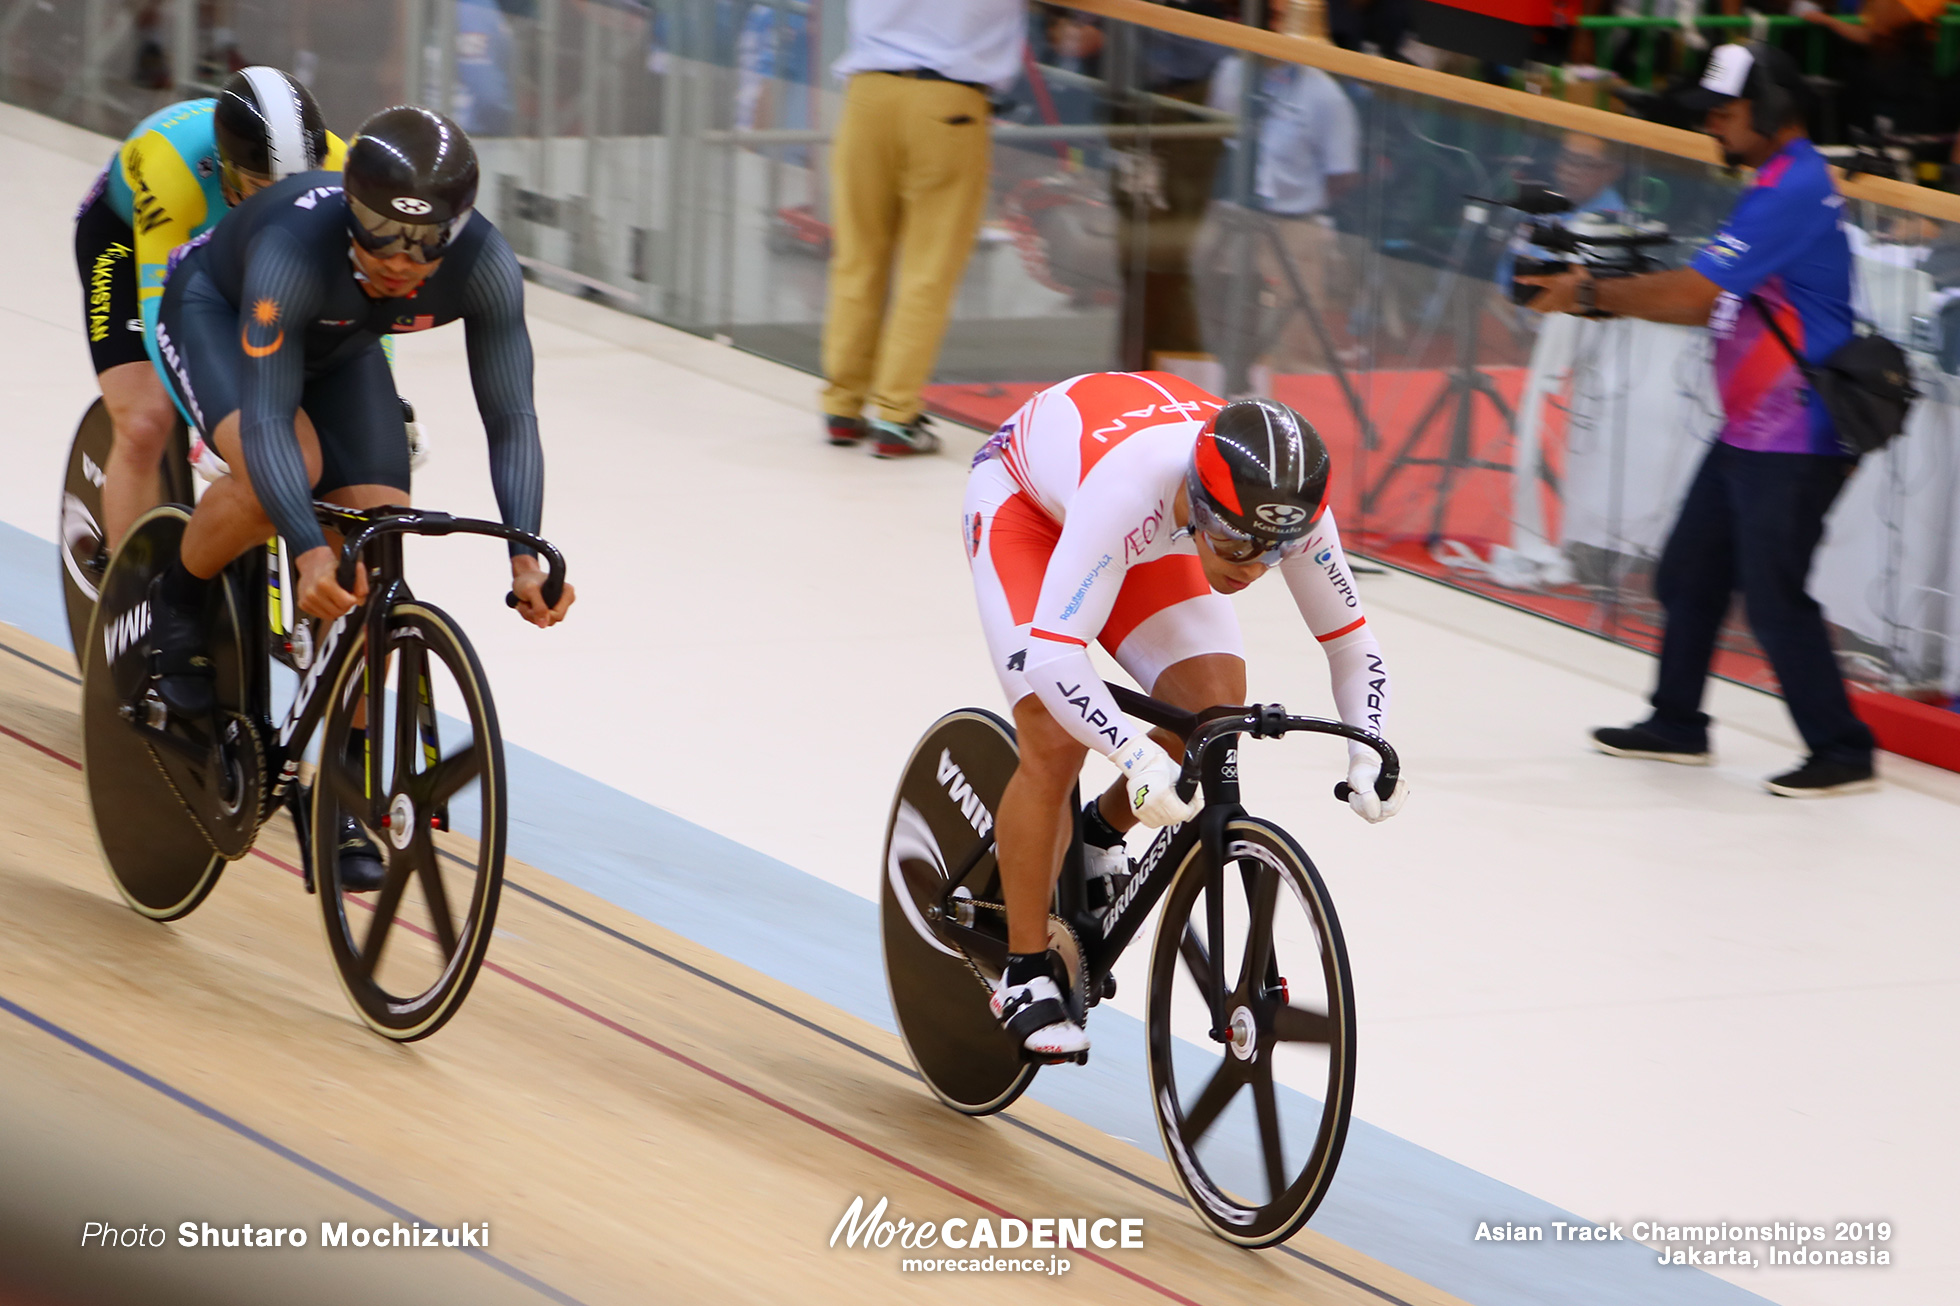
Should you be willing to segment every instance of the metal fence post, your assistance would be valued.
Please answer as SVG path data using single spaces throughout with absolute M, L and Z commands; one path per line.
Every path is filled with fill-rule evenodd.
M 180 94 L 199 79 L 198 54 L 198 0 L 172 0 L 170 53 L 172 85 Z
M 446 114 L 453 113 L 455 75 L 459 19 L 457 10 L 458 0 L 429 0 L 434 9 L 432 28 L 433 45 L 436 51 L 435 86 L 423 88 L 430 97 L 424 103 Z

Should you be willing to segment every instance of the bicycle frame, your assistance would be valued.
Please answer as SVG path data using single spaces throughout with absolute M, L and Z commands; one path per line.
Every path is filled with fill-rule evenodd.
M 1097 1001 L 1107 976 L 1173 882 L 1175 869 L 1184 863 L 1194 845 L 1202 845 L 1209 892 L 1206 896 L 1206 943 L 1209 956 L 1224 955 L 1224 871 L 1227 861 L 1225 835 L 1230 823 L 1246 814 L 1239 798 L 1238 744 L 1241 733 L 1271 739 L 1295 732 L 1333 735 L 1361 742 L 1382 757 L 1381 789 L 1392 792 L 1400 770 L 1396 752 L 1381 737 L 1342 722 L 1287 714 L 1279 704 L 1213 708 L 1194 715 L 1112 683 L 1109 688 L 1126 714 L 1172 731 L 1188 741 L 1178 790 L 1187 796 L 1201 783 L 1206 802 L 1195 821 L 1165 827 L 1153 838 L 1120 896 L 1100 917 L 1088 908 L 1079 810 L 1057 888 L 1057 914 L 1072 927 L 1081 946 L 1087 992 Z M 951 872 L 940 906 L 945 919 L 956 920 L 957 890 L 976 895 L 984 887 L 995 842 L 990 833 L 963 865 Z M 1214 1042 L 1230 1039 L 1226 1009 L 1227 981 L 1221 970 L 1207 995 Z
M 274 604 L 283 605 L 283 587 L 287 582 L 284 541 L 272 541 L 268 556 L 252 550 L 231 565 L 240 578 L 243 600 L 239 616 L 240 653 L 247 671 L 245 714 L 265 728 L 264 759 L 271 785 L 266 811 L 286 803 L 296 816 L 309 893 L 314 888 L 304 804 L 291 801 L 305 749 L 329 707 L 320 687 L 337 682 L 357 642 L 347 636 L 359 624 L 369 648 L 386 648 L 386 614 L 397 601 L 411 597 L 404 573 L 401 540 L 404 535 L 480 534 L 526 544 L 545 557 L 549 568 L 543 596 L 554 605 L 563 589 L 565 565 L 561 554 L 543 538 L 499 523 L 407 508 L 386 508 L 363 512 L 315 501 L 315 515 L 322 526 L 344 535 L 337 577 L 343 589 L 353 591 L 357 564 L 367 563 L 370 593 L 360 606 L 329 623 L 321 623 L 310 639 L 296 639 L 284 649 L 300 679 L 293 701 L 275 730 L 271 719 L 271 636 L 303 633 L 296 620 L 288 627 L 283 614 L 275 616 Z M 382 721 L 386 690 L 384 677 L 365 677 L 369 721 Z M 381 794 L 381 750 L 369 749 L 365 764 L 366 790 L 371 795 Z M 155 731 L 160 742 L 182 747 L 164 732 Z

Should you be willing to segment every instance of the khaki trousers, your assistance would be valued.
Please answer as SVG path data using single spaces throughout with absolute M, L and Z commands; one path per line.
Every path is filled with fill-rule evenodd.
M 985 207 L 990 169 L 989 106 L 982 92 L 961 84 L 863 72 L 851 78 L 831 158 L 832 251 L 822 352 L 825 413 L 842 416 L 870 415 L 896 423 L 908 423 L 922 411 L 921 391 L 933 370 L 952 304 Z

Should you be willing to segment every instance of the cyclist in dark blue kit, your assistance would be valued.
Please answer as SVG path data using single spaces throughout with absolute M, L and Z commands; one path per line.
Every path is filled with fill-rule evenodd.
M 380 337 L 464 321 L 472 381 L 488 438 L 492 479 L 504 523 L 535 533 L 541 528 L 543 460 L 532 393 L 533 357 L 523 313 L 523 283 L 515 255 L 494 225 L 473 211 L 479 173 L 473 147 L 452 120 L 432 110 L 399 106 L 369 118 L 349 148 L 344 174 L 306 172 L 261 191 L 185 252 L 167 280 L 156 339 L 169 385 L 231 470 L 205 493 L 185 531 L 179 560 L 159 576 L 151 595 L 151 645 L 159 693 L 172 713 L 201 718 L 215 708 L 213 665 L 203 649 L 203 614 L 211 582 L 230 562 L 277 531 L 295 554 L 298 605 L 325 621 L 343 616 L 358 600 L 335 579 L 337 558 L 311 511 L 314 495 L 356 510 L 409 502 L 409 469 L 403 417 Z M 527 547 L 512 545 L 512 586 L 521 616 L 543 628 L 560 621 L 575 597 L 569 584 L 555 607 L 541 599 L 545 570 Z M 380 860 L 355 828 L 342 848 L 343 883 L 350 858 L 374 861 L 367 878 L 379 883 Z

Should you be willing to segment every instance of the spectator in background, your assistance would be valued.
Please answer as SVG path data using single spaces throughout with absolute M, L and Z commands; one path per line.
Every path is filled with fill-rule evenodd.
M 1328 272 L 1338 261 L 1337 234 L 1329 207 L 1359 185 L 1360 117 L 1335 78 L 1317 68 L 1231 55 L 1214 72 L 1209 96 L 1212 107 L 1242 115 L 1241 139 L 1228 142 L 1227 172 L 1247 133 L 1254 137 L 1250 195 L 1212 205 L 1196 256 L 1205 295 L 1208 335 L 1220 341 L 1232 335 L 1237 324 L 1224 320 L 1231 298 L 1217 289 L 1239 274 L 1239 242 L 1253 239 L 1253 267 L 1265 292 L 1246 305 L 1248 320 L 1257 320 L 1256 304 L 1271 298 L 1287 316 L 1279 339 L 1272 344 L 1268 362 L 1281 369 L 1321 369 L 1329 364 L 1310 313 L 1327 315 Z M 1297 305 L 1292 276 L 1297 276 L 1312 305 Z M 1283 25 L 1290 5 L 1275 4 L 1274 26 Z M 1269 225 L 1277 239 L 1266 239 L 1255 224 Z M 1257 69 L 1255 86 L 1247 87 L 1248 67 Z
M 1383 57 L 1406 62 L 1401 50 L 1411 26 L 1411 0 L 1327 0 L 1328 35 L 1334 44 L 1349 50 L 1378 54 Z
M 1203 347 L 1192 277 L 1192 253 L 1210 200 L 1223 144 L 1220 137 L 1155 135 L 1113 132 L 1110 166 L 1112 197 L 1118 215 L 1117 240 L 1121 295 L 1119 356 L 1125 369 L 1149 369 L 1158 353 L 1198 353 Z M 1111 126 L 1196 124 L 1216 119 L 1205 110 L 1212 73 L 1227 52 L 1224 46 L 1121 24 L 1106 33 L 1105 76 L 1111 85 Z M 1195 1 L 1181 7 L 1216 16 L 1222 11 L 1216 3 Z M 1174 100 L 1194 106 L 1199 112 L 1181 112 Z
M 1846 123 L 1877 135 L 1931 133 L 1951 130 L 1952 123 L 1940 121 L 1943 97 L 1936 71 L 1937 22 L 1946 9 L 1947 0 L 1863 0 L 1858 12 L 1863 22 L 1854 24 L 1837 17 L 1812 0 L 1795 0 L 1789 11 L 1859 49 L 1848 70 L 1844 115 Z
M 503 136 L 510 133 L 513 115 L 509 71 L 512 54 L 512 40 L 508 20 L 496 0 L 459 0 L 456 10 L 456 61 L 451 113 L 461 127 L 473 136 Z
M 870 435 L 879 458 L 935 452 L 940 442 L 925 424 L 922 391 L 936 360 L 950 311 L 985 208 L 990 170 L 990 97 L 1021 72 L 1026 35 L 1025 0 L 849 0 L 849 44 L 832 71 L 849 82 L 830 162 L 833 243 L 822 351 L 826 429 L 832 445 L 852 446 Z
M 1575 131 L 1565 133 L 1552 165 L 1551 189 L 1572 202 L 1571 217 L 1625 213 L 1628 207 L 1618 187 L 1625 166 L 1612 145 L 1601 138 Z M 1520 221 L 1498 264 L 1494 278 L 1502 301 L 1509 302 L 1512 291 L 1512 275 L 1517 257 L 1540 257 L 1531 253 L 1526 234 L 1530 221 Z M 1544 326 L 1549 329 L 1553 324 L 1548 320 Z

